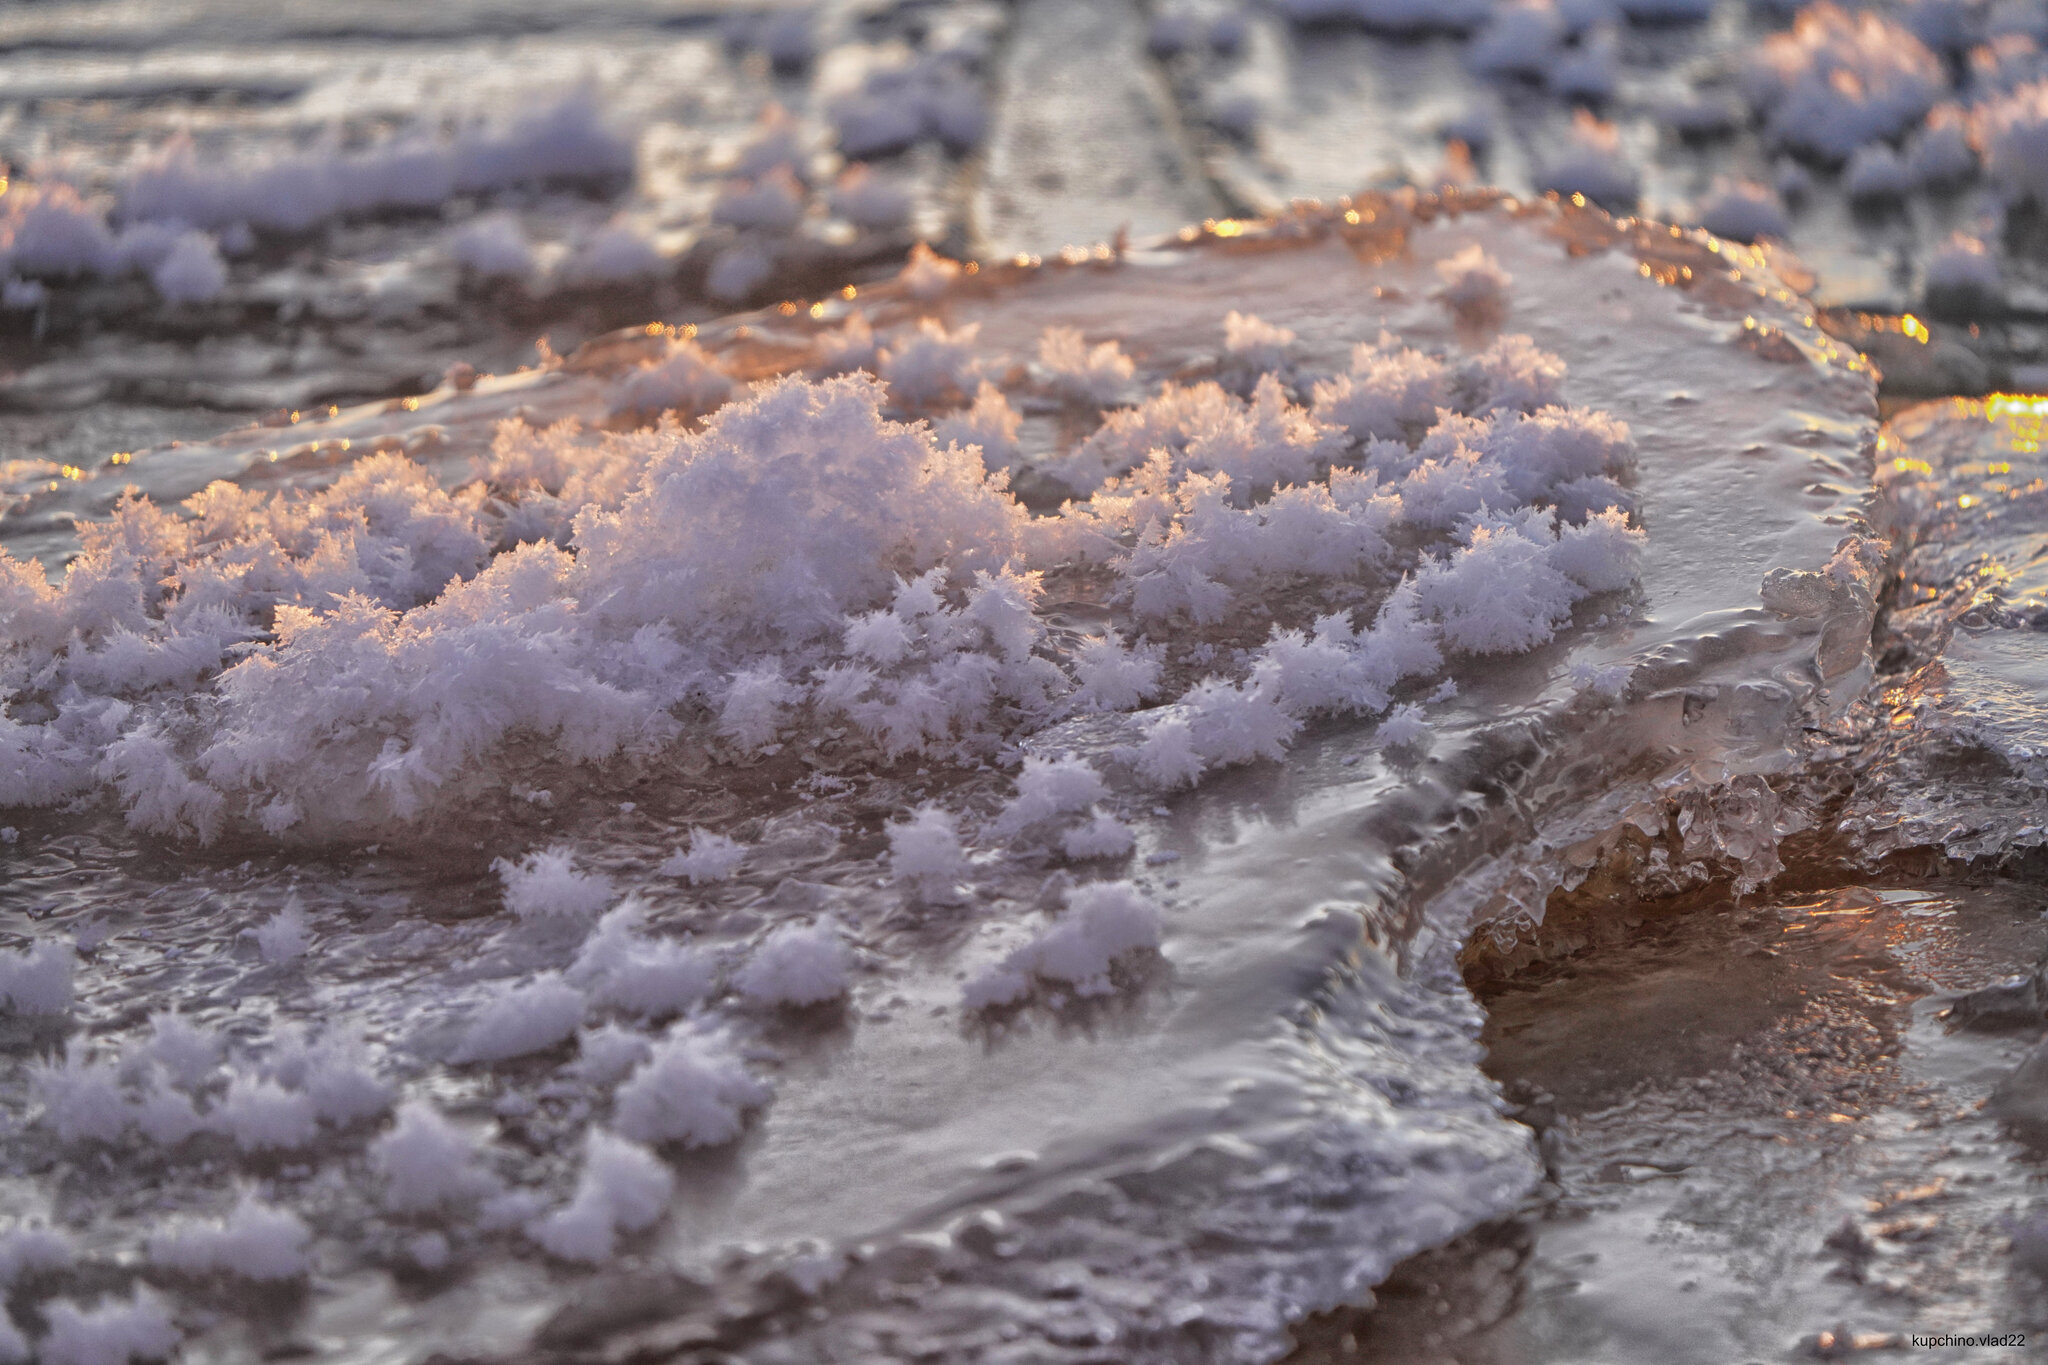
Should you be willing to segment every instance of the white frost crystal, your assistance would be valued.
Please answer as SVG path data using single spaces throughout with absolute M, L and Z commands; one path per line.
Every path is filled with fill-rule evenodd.
M 766 1103 L 773 1092 L 747 1070 L 724 1036 L 679 1023 L 617 1090 L 613 1126 L 625 1137 L 647 1145 L 718 1146 L 739 1136 L 746 1113 Z

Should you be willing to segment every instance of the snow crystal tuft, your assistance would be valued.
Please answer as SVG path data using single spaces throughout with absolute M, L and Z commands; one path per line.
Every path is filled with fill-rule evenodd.
M 65 1299 L 52 1302 L 43 1309 L 49 1327 L 36 1352 L 43 1365 L 127 1365 L 132 1361 L 155 1361 L 167 1358 L 177 1347 L 181 1337 L 163 1300 L 145 1285 L 135 1284 L 128 1299 L 104 1298 L 88 1311 Z
M 786 925 L 770 933 L 733 977 L 733 984 L 743 997 L 758 1004 L 808 1006 L 839 998 L 848 991 L 848 952 L 837 925 L 827 918 L 809 926 Z
M 1130 826 L 1099 808 L 1094 808 L 1088 821 L 1067 830 L 1061 837 L 1061 848 L 1067 857 L 1078 860 L 1110 857 L 1115 858 L 1127 856 L 1135 846 L 1135 835 Z
M 666 859 L 658 869 L 661 875 L 686 878 L 693 886 L 727 880 L 734 874 L 750 849 L 728 836 L 693 827 L 688 852 L 678 851 Z
M 70 1010 L 73 996 L 72 978 L 75 956 L 71 945 L 53 940 L 44 940 L 35 943 L 25 951 L 0 953 L 0 999 L 10 1012 L 21 1014 L 59 1014 Z
M 1159 947 L 1161 922 L 1156 907 L 1129 882 L 1094 882 L 1070 889 L 1065 896 L 1066 911 L 1052 927 L 1008 955 L 1000 964 L 967 982 L 962 1001 L 969 1011 L 1015 1003 L 1030 993 L 1033 978 L 1065 984 L 1081 996 L 1104 995 L 1115 989 L 1110 974 L 1115 962 L 1132 954 Z
M 457 1062 L 494 1062 L 522 1056 L 554 1047 L 572 1037 L 581 1026 L 587 1005 L 584 996 L 555 973 L 543 973 L 532 981 L 506 992 L 483 1008 L 471 1024 L 451 1058 Z
M 1443 285 L 1435 295 L 1458 321 L 1468 326 L 1499 326 L 1510 312 L 1512 276 L 1476 241 L 1436 264 L 1435 270 Z
M 478 1165 L 486 1146 L 481 1139 L 454 1126 L 426 1101 L 412 1100 L 400 1105 L 393 1128 L 370 1144 L 370 1162 L 383 1181 L 385 1204 L 398 1213 L 425 1213 L 492 1194 L 498 1187 L 496 1179 Z
M 647 1145 L 674 1143 L 688 1147 L 721 1145 L 739 1136 L 745 1113 L 766 1103 L 773 1094 L 768 1086 L 750 1074 L 724 1036 L 677 1024 L 617 1091 L 614 1125 L 622 1136 Z
M 646 1147 L 593 1127 L 586 1134 L 584 1167 L 569 1205 L 527 1225 L 529 1235 L 551 1254 L 562 1259 L 596 1264 L 610 1259 L 614 1253 L 617 1233 L 639 1231 L 658 1221 L 668 1207 L 674 1184 L 673 1174 Z
M 716 966 L 708 955 L 676 941 L 644 937 L 645 910 L 637 899 L 630 897 L 601 919 L 565 976 L 587 992 L 592 1003 L 650 1019 L 678 1014 L 711 993 Z
M 916 808 L 909 820 L 890 824 L 887 829 L 890 872 L 896 883 L 924 900 L 941 900 L 950 894 L 957 882 L 969 873 L 969 864 L 953 814 L 933 803 Z
M 299 1278 L 310 1268 L 306 1248 L 312 1233 L 295 1213 L 263 1204 L 251 1193 L 244 1194 L 228 1217 L 221 1222 L 179 1220 L 149 1237 L 149 1259 L 159 1267 L 195 1276 L 226 1274 L 257 1281 L 277 1281 Z
M 271 918 L 252 930 L 264 963 L 277 965 L 292 961 L 305 954 L 311 946 L 312 940 L 308 920 L 295 896 Z
M 610 901 L 613 893 L 609 878 L 601 874 L 578 872 L 569 849 L 557 847 L 532 853 L 516 864 L 500 858 L 491 864 L 503 883 L 506 907 L 522 919 L 587 919 L 599 913 Z

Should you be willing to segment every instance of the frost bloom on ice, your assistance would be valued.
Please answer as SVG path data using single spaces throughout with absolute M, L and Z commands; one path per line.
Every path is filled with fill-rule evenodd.
M 1572 132 L 1565 148 L 1542 166 L 1538 178 L 1538 187 L 1565 195 L 1577 194 L 1601 206 L 1625 209 L 1635 204 L 1641 177 L 1622 149 L 1616 126 L 1600 121 L 1584 109 L 1575 111 Z
M 673 1174 L 647 1148 L 594 1127 L 586 1133 L 584 1164 L 574 1195 L 565 1207 L 527 1224 L 528 1235 L 552 1255 L 561 1259 L 596 1264 L 612 1258 L 618 1233 L 640 1231 L 658 1221 L 668 1207 L 674 1184 Z
M 392 1211 L 408 1214 L 427 1213 L 486 1196 L 499 1188 L 495 1177 L 479 1165 L 485 1146 L 480 1140 L 451 1124 L 430 1104 L 415 1099 L 400 1106 L 394 1126 L 370 1145 L 371 1164 L 383 1181 L 384 1202 Z
M 681 1012 L 711 993 L 716 967 L 709 955 L 674 940 L 644 936 L 645 913 L 638 900 L 630 897 L 601 919 L 565 976 L 586 994 L 591 1003 L 647 1018 L 664 1018 Z
M 1928 112 L 1947 82 L 1939 59 L 1908 31 L 1878 12 L 1863 9 L 1852 13 L 1824 0 L 1801 10 L 1789 32 L 1771 35 L 1753 52 L 1743 76 L 1747 95 L 1766 117 L 1767 132 L 1780 144 L 1841 162 L 1861 145 L 1901 134 Z
M 68 1011 L 72 1003 L 75 956 L 70 945 L 45 939 L 22 952 L 0 952 L 0 1000 L 9 1012 L 19 1014 L 56 1014 Z
M 516 864 L 500 859 L 492 865 L 504 884 L 505 906 L 521 919 L 589 919 L 610 903 L 612 888 L 609 879 L 598 874 L 584 873 L 575 868 L 572 855 L 567 849 L 555 848 L 532 853 Z
M 1458 321 L 1473 326 L 1496 326 L 1505 321 L 1510 307 L 1512 278 L 1478 243 L 1473 243 L 1437 264 L 1435 269 L 1443 285 L 1437 296 Z
M 671 410 L 690 418 L 713 410 L 725 402 L 732 392 L 732 383 L 714 359 L 690 338 L 675 338 L 670 341 L 667 356 L 632 373 L 618 386 L 612 405 L 612 414 L 652 417 Z
M 838 927 L 828 919 L 809 925 L 785 925 L 771 933 L 733 977 L 733 983 L 742 996 L 758 1004 L 808 1006 L 843 997 L 847 990 L 848 953 Z
M 68 1300 L 57 1300 L 44 1309 L 50 1329 L 37 1348 L 38 1359 L 46 1365 L 124 1365 L 130 1361 L 154 1361 L 168 1358 L 182 1339 L 163 1300 L 145 1285 L 135 1284 L 128 1298 L 104 1298 L 87 1310 Z
M 766 1103 L 773 1091 L 749 1073 L 724 1036 L 677 1024 L 616 1091 L 613 1127 L 626 1138 L 647 1145 L 718 1146 L 739 1136 L 746 1113 Z
M 663 875 L 686 878 L 693 886 L 723 881 L 732 876 L 747 855 L 747 847 L 727 836 L 699 828 L 691 831 L 688 851 L 677 851 L 662 863 L 659 870 Z
M 160 1267 L 191 1275 L 225 1274 L 256 1281 L 289 1280 L 303 1275 L 309 1266 L 305 1250 L 312 1233 L 294 1212 L 265 1204 L 246 1191 L 227 1218 L 220 1222 L 186 1220 L 174 1223 L 149 1239 L 150 1260 Z
M 478 1014 L 452 1057 L 459 1062 L 496 1062 L 544 1050 L 570 1039 L 581 1025 L 587 1006 L 584 996 L 555 973 L 545 973 L 530 982 L 502 994 Z
M 1090 347 L 1079 329 L 1068 327 L 1050 327 L 1040 337 L 1037 360 L 1047 386 L 1058 393 L 1084 403 L 1100 406 L 1119 400 L 1131 383 L 1136 365 L 1115 340 L 1105 340 Z
M 906 821 L 893 823 L 888 827 L 889 867 L 895 882 L 926 901 L 946 897 L 970 869 L 954 815 L 933 803 L 916 809 Z
M 1764 238 L 1783 239 L 1789 235 L 1789 221 L 1777 192 L 1770 187 L 1749 181 L 1724 178 L 1717 180 L 1713 193 L 1698 207 L 1697 216 L 1709 232 L 1728 239 L 1752 243 Z
M 1159 946 L 1161 925 L 1156 907 L 1128 882 L 1095 882 L 1074 888 L 1066 894 L 1066 912 L 1046 931 L 1008 955 L 1001 963 L 966 983 L 962 1002 L 970 1011 L 1015 1003 L 1032 991 L 1034 978 L 1063 985 L 1084 996 L 1107 994 L 1114 988 L 1110 976 L 1112 965 L 1129 955 Z

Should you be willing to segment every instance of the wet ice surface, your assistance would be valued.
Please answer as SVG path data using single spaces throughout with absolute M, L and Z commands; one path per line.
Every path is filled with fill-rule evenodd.
M 1957 995 L 1991 985 L 2047 947 L 2038 885 L 1996 881 L 1886 889 L 1857 887 L 1634 921 L 1590 951 L 1482 990 L 1490 1068 L 1544 1133 L 1548 1181 L 1521 1220 L 1480 1234 L 1456 1252 L 1417 1259 L 1381 1291 L 1379 1314 L 1318 1326 L 1297 1359 L 1625 1362 L 1832 1359 L 1906 1348 L 1914 1335 L 2038 1333 L 2047 1313 L 2037 1269 L 2009 1249 L 2032 1218 L 2029 1174 L 2039 1158 L 1982 1105 L 2036 1041 L 2038 1025 L 2009 1032 L 1958 1031 L 1944 1015 Z M 1914 1352 L 1959 1361 L 1981 1351 Z

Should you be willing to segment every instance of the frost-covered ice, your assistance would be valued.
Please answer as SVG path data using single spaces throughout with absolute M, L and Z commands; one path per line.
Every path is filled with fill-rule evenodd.
M 1289 1315 L 1355 1300 L 1398 1259 L 1512 1205 L 1539 1168 L 1471 1059 L 1475 1016 L 1448 960 L 1494 882 L 1458 882 L 1445 907 L 1395 901 L 1381 834 L 1447 828 L 1505 713 L 1568 749 L 1597 704 L 1616 761 L 1705 763 L 1703 731 L 1672 737 L 1629 709 L 1636 690 L 1582 687 L 1649 652 L 1679 672 L 1703 622 L 1749 611 L 1766 568 L 1822 563 L 1838 534 L 1809 488 L 1813 448 L 1773 431 L 1758 387 L 1860 433 L 1868 384 L 1745 249 L 1546 207 L 1433 214 L 1391 195 L 1372 224 L 1308 215 L 1237 255 L 1201 244 L 1037 269 L 918 256 L 895 283 L 676 333 L 642 327 L 600 339 L 560 364 L 301 423 L 293 435 L 352 442 L 314 479 L 257 427 L 210 448 L 257 470 L 172 507 L 121 501 L 61 576 L 5 560 L 6 799 L 32 845 L 64 808 L 168 842 L 228 849 L 106 928 L 64 910 L 0 962 L 16 1024 L 53 1040 L 20 1079 L 23 1148 L 130 1183 L 171 1172 L 161 1216 L 112 1220 L 78 1255 L 96 1272 L 111 1239 L 208 1344 L 228 1328 L 182 1312 L 229 1282 L 302 1265 L 311 1315 L 394 1275 L 451 1351 L 517 1357 L 541 1319 L 633 1266 L 676 1268 L 718 1297 L 796 1292 L 790 1306 L 719 1320 L 719 1350 L 846 1353 L 876 1313 L 911 1332 L 898 1354 L 986 1359 L 929 1296 L 876 1278 L 901 1258 L 975 1294 L 1002 1293 L 1024 1342 L 1056 1351 L 1073 1302 L 1160 1361 L 1207 1332 L 1243 1360 L 1278 1357 Z M 1725 451 L 1755 445 L 1756 499 L 1733 530 L 1692 516 Z M 517 1341 L 445 1323 L 456 1293 L 497 1305 L 531 1293 Z M 930 1213 L 966 1199 L 1016 1231 L 1015 1255 Z M 120 993 L 201 962 L 222 984 L 125 1006 Z M 1635 311 L 1614 335 L 1572 325 L 1586 298 Z M 1252 1237 L 1191 1241 L 1197 1199 Z M 1797 364 L 1744 345 L 1743 316 L 1780 331 Z M 1055 1258 L 1086 1268 L 1077 1299 L 1032 1280 Z M 1644 367 L 1699 391 L 1681 421 Z M 1416 930 L 1433 936 L 1405 968 L 1377 946 Z M 1300 781 L 1292 812 L 1257 793 Z

